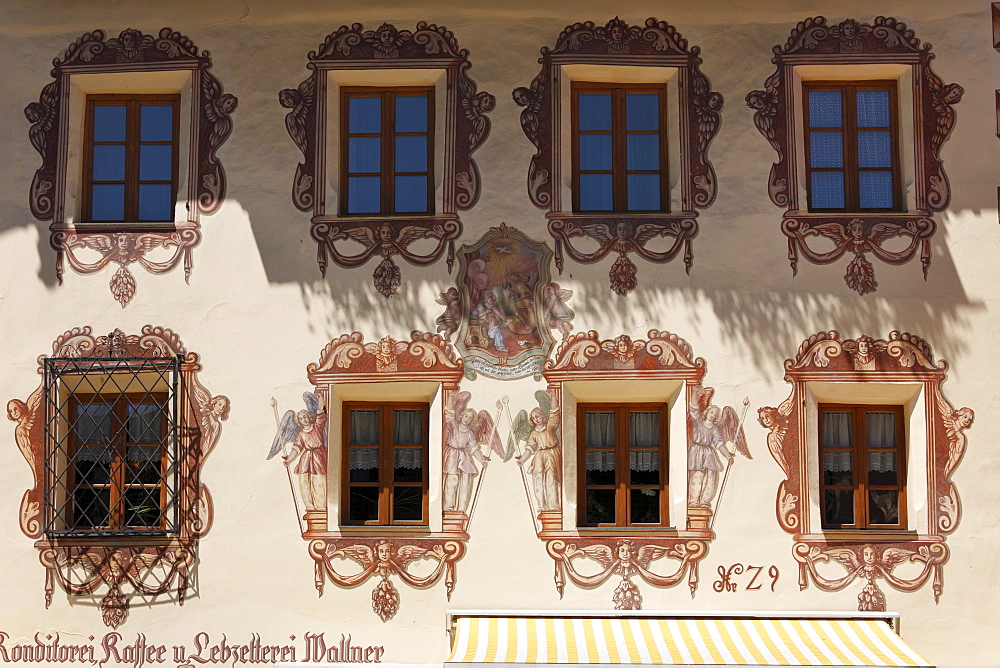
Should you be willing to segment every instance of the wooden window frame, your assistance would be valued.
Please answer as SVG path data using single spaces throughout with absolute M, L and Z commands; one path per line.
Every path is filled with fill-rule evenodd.
M 905 212 L 905 198 L 901 186 L 902 161 L 900 152 L 899 129 L 898 81 L 894 80 L 858 81 L 840 80 L 836 81 L 803 81 L 802 87 L 805 165 L 805 182 L 809 212 L 840 213 L 854 213 L 861 214 L 883 212 Z M 858 137 L 856 94 L 860 90 L 887 90 L 889 94 L 889 115 L 891 142 L 893 206 L 888 208 L 861 208 L 859 176 L 861 171 L 887 171 L 883 168 L 861 168 L 858 163 Z M 813 129 L 810 124 L 809 93 L 814 90 L 836 90 L 842 93 L 842 125 L 838 128 L 821 128 L 825 130 L 840 130 L 843 134 L 843 169 L 812 167 L 810 133 Z M 812 207 L 811 176 L 813 172 L 844 171 L 844 209 Z
M 172 501 L 167 478 L 169 463 L 167 442 L 170 422 L 169 415 L 170 405 L 168 392 L 136 392 L 111 395 L 99 394 L 74 394 L 70 401 L 69 412 L 75 417 L 78 405 L 104 404 L 111 407 L 113 426 L 113 455 L 109 467 L 109 480 L 106 484 L 88 485 L 92 489 L 109 489 L 109 525 L 91 526 L 78 525 L 76 515 L 75 493 L 77 489 L 75 457 L 77 447 L 81 445 L 76 439 L 75 422 L 66 426 L 70 436 L 69 441 L 68 484 L 69 492 L 64 503 L 68 506 L 73 530 L 87 530 L 95 532 L 160 531 L 166 529 L 167 509 Z M 155 486 L 139 483 L 127 483 L 125 478 L 126 454 L 127 404 L 150 404 L 145 400 L 153 400 L 161 406 L 160 483 L 154 487 L 160 488 L 160 520 L 157 526 L 125 525 L 126 492 L 131 489 L 151 489 Z M 107 398 L 103 401 L 97 397 Z
M 351 218 L 396 217 L 424 217 L 434 215 L 436 209 L 434 173 L 435 123 L 436 110 L 433 86 L 362 87 L 354 86 L 341 87 L 340 124 L 341 148 L 340 153 L 340 216 Z M 353 135 L 349 133 L 349 101 L 350 97 L 381 97 L 381 101 L 380 148 L 380 170 L 377 175 L 382 179 L 380 191 L 380 211 L 348 213 L 349 202 L 348 195 L 349 160 L 348 139 Z M 427 96 L 427 132 L 415 132 L 397 133 L 395 127 L 395 97 L 399 94 L 423 94 Z M 396 136 L 420 136 L 427 135 L 428 143 L 427 168 L 426 172 L 395 172 L 395 141 Z M 395 207 L 395 189 L 394 178 L 399 175 L 427 175 L 427 210 L 410 212 L 396 212 Z M 354 136 L 377 136 L 372 133 L 356 133 Z M 374 173 L 359 173 L 373 177 Z
M 667 213 L 670 209 L 669 159 L 668 146 L 667 85 L 660 83 L 617 84 L 610 82 L 580 82 L 574 81 L 571 86 L 571 117 L 572 137 L 571 146 L 573 212 L 580 214 L 640 214 Z M 606 131 L 584 131 L 579 129 L 579 96 L 582 91 L 593 93 L 607 92 L 612 95 L 611 128 L 612 146 L 612 208 L 608 210 L 583 210 L 580 206 L 580 182 L 579 139 L 582 134 L 606 134 Z M 656 91 L 659 95 L 659 158 L 660 170 L 627 170 L 627 134 L 653 134 L 653 131 L 626 131 L 626 94 L 639 91 Z M 660 207 L 653 210 L 633 210 L 628 208 L 628 193 L 627 178 L 630 173 L 660 173 Z M 601 173 L 607 170 L 587 170 L 588 173 Z
M 905 530 L 907 526 L 906 475 L 907 470 L 905 421 L 901 405 L 838 404 L 818 404 L 818 434 L 817 450 L 819 459 L 818 478 L 821 528 L 825 531 L 850 530 L 880 531 L 885 530 Z M 848 487 L 826 485 L 824 481 L 822 435 L 825 412 L 852 412 L 852 470 L 854 482 L 854 523 L 833 525 L 826 522 L 826 501 L 825 492 L 828 488 L 843 489 Z M 866 416 L 868 412 L 895 413 L 896 420 L 897 485 L 872 485 L 868 483 L 866 432 Z M 872 489 L 898 489 L 898 524 L 873 524 L 869 521 L 868 504 L 868 492 Z
M 180 121 L 180 94 L 92 94 L 87 96 L 84 130 L 83 172 L 81 200 L 83 222 L 90 224 L 113 225 L 116 229 L 157 227 L 174 223 L 174 205 L 177 200 L 178 186 Z M 118 145 L 125 144 L 124 212 L 122 221 L 93 220 L 92 210 L 93 168 L 94 145 Z M 168 145 L 172 146 L 170 211 L 170 219 L 142 221 L 138 219 L 138 194 L 140 185 L 145 183 L 166 184 L 165 180 L 141 181 L 139 177 L 139 146 L 144 145 Z M 172 139 L 168 142 L 162 141 L 140 141 L 140 106 L 147 101 L 173 107 Z M 94 106 L 116 106 L 115 102 L 124 103 L 126 110 L 126 134 L 124 142 L 95 142 L 93 134 Z
M 427 527 L 429 520 L 429 429 L 430 403 L 421 402 L 352 402 L 342 403 L 342 426 L 341 524 L 345 526 L 406 526 Z M 419 483 L 396 483 L 393 479 L 393 463 L 392 422 L 394 410 L 421 410 L 423 414 L 423 480 Z M 379 481 L 375 483 L 352 483 L 350 479 L 350 437 L 351 415 L 352 410 L 379 410 Z M 415 487 L 419 485 L 422 491 L 422 518 L 418 520 L 395 520 L 392 515 L 393 486 Z M 350 521 L 350 496 L 352 486 L 378 487 L 378 519 L 373 521 Z
M 667 403 L 657 402 L 639 402 L 635 403 L 582 403 L 577 405 L 577 458 L 578 482 L 577 486 L 578 526 L 582 528 L 614 528 L 637 527 L 661 528 L 669 526 L 669 446 L 668 429 L 669 407 Z M 659 413 L 660 447 L 660 483 L 658 487 L 660 503 L 660 521 L 656 523 L 631 523 L 630 518 L 630 489 L 651 488 L 651 485 L 631 485 L 629 478 L 630 468 L 628 441 L 628 414 L 634 411 L 648 412 L 655 411 Z M 607 523 L 601 524 L 588 523 L 586 516 L 586 493 L 589 488 L 608 489 L 607 485 L 586 485 L 586 416 L 587 412 L 615 412 L 615 448 L 615 486 L 616 520 L 614 524 Z M 620 446 L 619 433 L 623 439 L 624 446 Z

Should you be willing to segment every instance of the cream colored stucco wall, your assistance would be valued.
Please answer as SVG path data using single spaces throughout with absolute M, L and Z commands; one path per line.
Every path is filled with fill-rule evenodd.
M 463 214 L 464 242 L 472 243 L 502 221 L 551 246 L 543 215 L 528 199 L 524 180 L 533 148 L 523 135 L 510 91 L 538 74 L 537 53 L 573 21 L 605 22 L 617 13 L 632 25 L 652 16 L 668 21 L 703 52 L 702 70 L 726 100 L 720 131 L 709 152 L 718 174 L 719 199 L 700 216 L 691 275 L 679 260 L 663 266 L 639 261 L 639 287 L 624 299 L 607 288 L 609 261 L 585 266 L 568 260 L 560 284 L 573 291 L 574 331 L 596 330 L 606 339 L 625 332 L 638 340 L 652 327 L 677 333 L 708 363 L 704 384 L 716 388 L 716 403 L 738 406 L 749 395 L 752 410 L 745 427 L 753 459 L 736 462 L 693 600 L 685 584 L 663 590 L 639 583 L 646 610 L 855 610 L 860 581 L 835 594 L 798 586 L 790 539 L 775 521 L 774 495 L 781 476 L 752 413 L 789 396 L 781 365 L 811 333 L 836 329 L 846 338 L 864 333 L 883 338 L 893 329 L 920 334 L 950 365 L 945 391 L 953 404 L 977 411 L 966 456 L 953 478 L 964 504 L 961 525 L 950 538 L 942 599 L 936 605 L 929 585 L 906 595 L 883 585 L 889 609 L 902 614 L 902 637 L 939 666 L 997 665 L 995 623 L 1000 617 L 999 426 L 994 419 L 1000 396 L 994 377 L 1000 368 L 996 188 L 1000 183 L 993 90 L 1000 87 L 1000 56 L 992 47 L 990 4 L 984 1 L 829 2 L 805 8 L 798 2 L 534 2 L 234 2 L 82 3 L 6 1 L 0 7 L 0 314 L 0 399 L 25 398 L 39 384 L 35 361 L 63 331 L 78 326 L 135 333 L 146 323 L 172 328 L 204 361 L 200 379 L 212 392 L 230 397 L 233 411 L 202 474 L 215 500 L 215 525 L 201 543 L 194 590 L 182 608 L 165 598 L 133 601 L 123 643 L 144 632 L 152 642 L 191 647 L 198 631 L 244 643 L 257 632 L 267 644 L 298 643 L 305 632 L 351 635 L 355 644 L 385 646 L 384 662 L 439 663 L 447 657 L 447 609 L 610 609 L 614 580 L 590 592 L 568 584 L 561 600 L 552 582 L 553 563 L 533 531 L 519 472 L 513 462 L 490 466 L 450 603 L 442 583 L 426 591 L 395 582 L 402 598 L 398 616 L 384 624 L 371 612 L 372 581 L 349 591 L 329 584 L 321 599 L 313 587 L 313 563 L 299 534 L 286 475 L 279 461 L 264 461 L 273 435 L 272 395 L 282 408 L 296 408 L 307 385 L 305 367 L 334 336 L 357 330 L 369 341 L 388 335 L 405 340 L 412 329 L 433 331 L 437 295 L 453 284 L 443 261 L 424 269 L 400 263 L 404 281 L 398 295 L 386 300 L 371 285 L 375 263 L 351 272 L 333 266 L 321 280 L 307 218 L 290 203 L 291 177 L 301 156 L 287 134 L 277 92 L 306 78 L 306 54 L 341 24 L 389 22 L 410 30 L 419 20 L 446 25 L 471 55 L 473 80 L 497 98 L 491 135 L 475 155 L 483 176 L 479 206 Z M 847 259 L 823 268 L 804 261 L 793 279 L 779 225 L 781 211 L 767 199 L 767 172 L 776 155 L 756 129 L 743 97 L 772 73 L 771 47 L 785 41 L 797 21 L 817 13 L 836 21 L 893 14 L 934 47 L 936 74 L 965 88 L 954 132 L 942 152 L 952 189 L 951 206 L 938 217 L 929 278 L 923 281 L 918 260 L 898 268 L 876 263 L 879 292 L 859 298 L 841 280 Z M 82 33 L 99 27 L 114 35 L 128 26 L 153 34 L 168 25 L 213 54 L 213 72 L 239 100 L 232 136 L 218 153 L 230 180 L 227 200 L 216 215 L 202 217 L 202 236 L 189 286 L 180 270 L 156 277 L 136 268 L 137 295 L 123 310 L 106 287 L 115 266 L 94 277 L 67 272 L 64 285 L 57 285 L 46 225 L 34 219 L 27 206 L 28 185 L 41 160 L 29 143 L 23 110 L 50 80 L 51 61 Z M 0 626 L 8 646 L 57 630 L 66 643 L 104 636 L 98 596 L 72 600 L 57 588 L 50 609 L 43 608 L 43 571 L 31 541 L 18 531 L 18 506 L 32 476 L 14 441 L 13 422 L 0 430 Z M 482 379 L 462 383 L 482 409 L 509 394 L 512 410 L 530 409 L 541 383 Z M 776 590 L 716 592 L 717 568 L 738 562 L 780 569 Z

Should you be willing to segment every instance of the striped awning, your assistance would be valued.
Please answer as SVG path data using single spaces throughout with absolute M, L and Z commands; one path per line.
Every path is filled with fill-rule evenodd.
M 913 650 L 883 621 L 868 619 L 745 619 L 682 618 L 518 617 L 456 616 L 452 650 L 448 664 L 625 664 L 643 666 L 931 666 Z

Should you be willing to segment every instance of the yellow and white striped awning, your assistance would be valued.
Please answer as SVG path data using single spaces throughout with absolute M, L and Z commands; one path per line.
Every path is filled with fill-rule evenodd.
M 545 617 L 520 617 L 456 616 L 451 655 L 447 664 L 628 664 L 634 666 L 925 666 L 931 665 L 903 642 L 884 621 L 869 619 L 768 619 Z

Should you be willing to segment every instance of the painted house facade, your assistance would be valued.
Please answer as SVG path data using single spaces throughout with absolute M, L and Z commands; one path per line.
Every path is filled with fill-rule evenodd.
M 994 386 L 998 223 L 999 10 L 984 2 L 868 4 L 838 0 L 804 11 L 793 3 L 513 3 L 168 3 L 150 5 L 11 2 L 3 10 L 0 202 L 0 388 L 9 420 L 0 451 L 5 483 L 0 490 L 0 664 L 137 666 L 525 663 L 679 665 L 997 665 L 993 623 L 998 617 L 997 428 L 989 418 L 1000 397 Z

